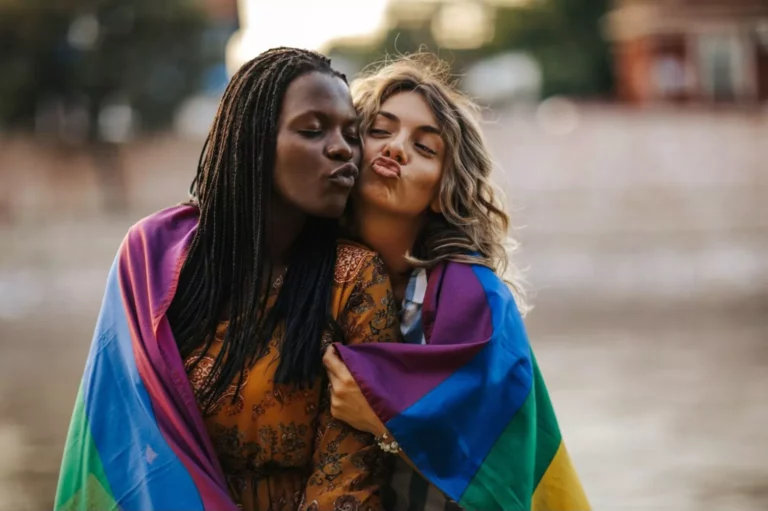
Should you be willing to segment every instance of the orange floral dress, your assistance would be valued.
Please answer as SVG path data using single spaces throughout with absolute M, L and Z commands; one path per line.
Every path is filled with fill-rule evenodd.
M 240 392 L 233 384 L 204 418 L 232 495 L 238 505 L 246 511 L 345 510 L 381 510 L 378 490 L 391 474 L 391 458 L 375 444 L 372 435 L 358 431 L 330 416 L 326 387 L 318 381 L 311 389 L 302 389 L 273 383 L 280 333 L 278 328 L 270 344 L 269 352 L 255 363 L 246 374 Z M 346 343 L 393 342 L 398 340 L 397 309 L 389 280 L 380 257 L 360 245 L 344 242 L 338 245 L 332 300 L 332 314 L 344 332 Z M 189 375 L 194 389 L 198 392 L 210 371 L 227 327 L 225 322 L 219 326 L 216 339 L 207 353 L 194 352 L 185 360 L 189 370 L 198 356 L 203 355 Z M 279 278 L 269 293 L 268 306 L 274 303 L 281 283 Z

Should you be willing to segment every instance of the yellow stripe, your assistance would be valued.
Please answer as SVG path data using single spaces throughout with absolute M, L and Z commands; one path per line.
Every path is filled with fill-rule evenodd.
M 534 493 L 532 501 L 532 511 L 590 511 L 591 509 L 588 501 L 564 444 L 562 442 Z

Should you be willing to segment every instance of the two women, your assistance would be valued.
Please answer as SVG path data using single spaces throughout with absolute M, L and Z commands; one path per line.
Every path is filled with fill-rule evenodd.
M 501 279 L 507 221 L 488 183 L 491 164 L 468 101 L 422 64 L 406 61 L 382 69 L 358 83 L 354 101 L 363 118 L 364 154 L 359 178 L 360 134 L 345 82 L 320 55 L 281 48 L 265 53 L 243 67 L 230 83 L 209 137 L 193 187 L 195 204 L 168 209 L 138 223 L 127 236 L 113 268 L 70 431 L 57 497 L 57 509 L 367 509 L 585 509 L 586 503 L 570 467 L 510 289 Z M 338 221 L 356 178 L 350 235 L 380 253 L 382 258 L 355 243 L 339 242 Z M 327 401 L 321 361 L 323 350 L 332 385 L 331 402 Z M 390 480 L 390 462 L 399 464 Z

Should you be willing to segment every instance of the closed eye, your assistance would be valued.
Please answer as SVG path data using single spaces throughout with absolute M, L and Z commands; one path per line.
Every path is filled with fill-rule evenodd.
M 374 136 L 386 136 L 390 134 L 388 131 L 381 129 L 375 128 L 371 128 L 369 131 L 370 134 Z
M 417 148 L 431 155 L 437 155 L 437 151 L 434 150 L 422 144 L 416 143 L 418 144 L 415 144 Z

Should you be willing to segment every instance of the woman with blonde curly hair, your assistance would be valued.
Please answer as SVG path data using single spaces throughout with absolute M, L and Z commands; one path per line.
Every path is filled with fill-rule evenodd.
M 380 254 L 391 278 L 396 301 L 402 304 L 400 314 L 403 343 L 387 345 L 335 346 L 324 357 L 331 384 L 331 409 L 334 417 L 375 435 L 380 449 L 394 454 L 395 476 L 381 494 L 385 509 L 430 510 L 446 509 L 583 511 L 589 506 L 562 441 L 557 422 L 521 319 L 525 306 L 518 271 L 507 262 L 509 219 L 490 180 L 493 165 L 478 122 L 476 105 L 456 89 L 445 64 L 430 55 L 418 54 L 383 64 L 352 83 L 353 99 L 363 122 L 364 152 L 362 171 L 351 201 L 353 235 Z

